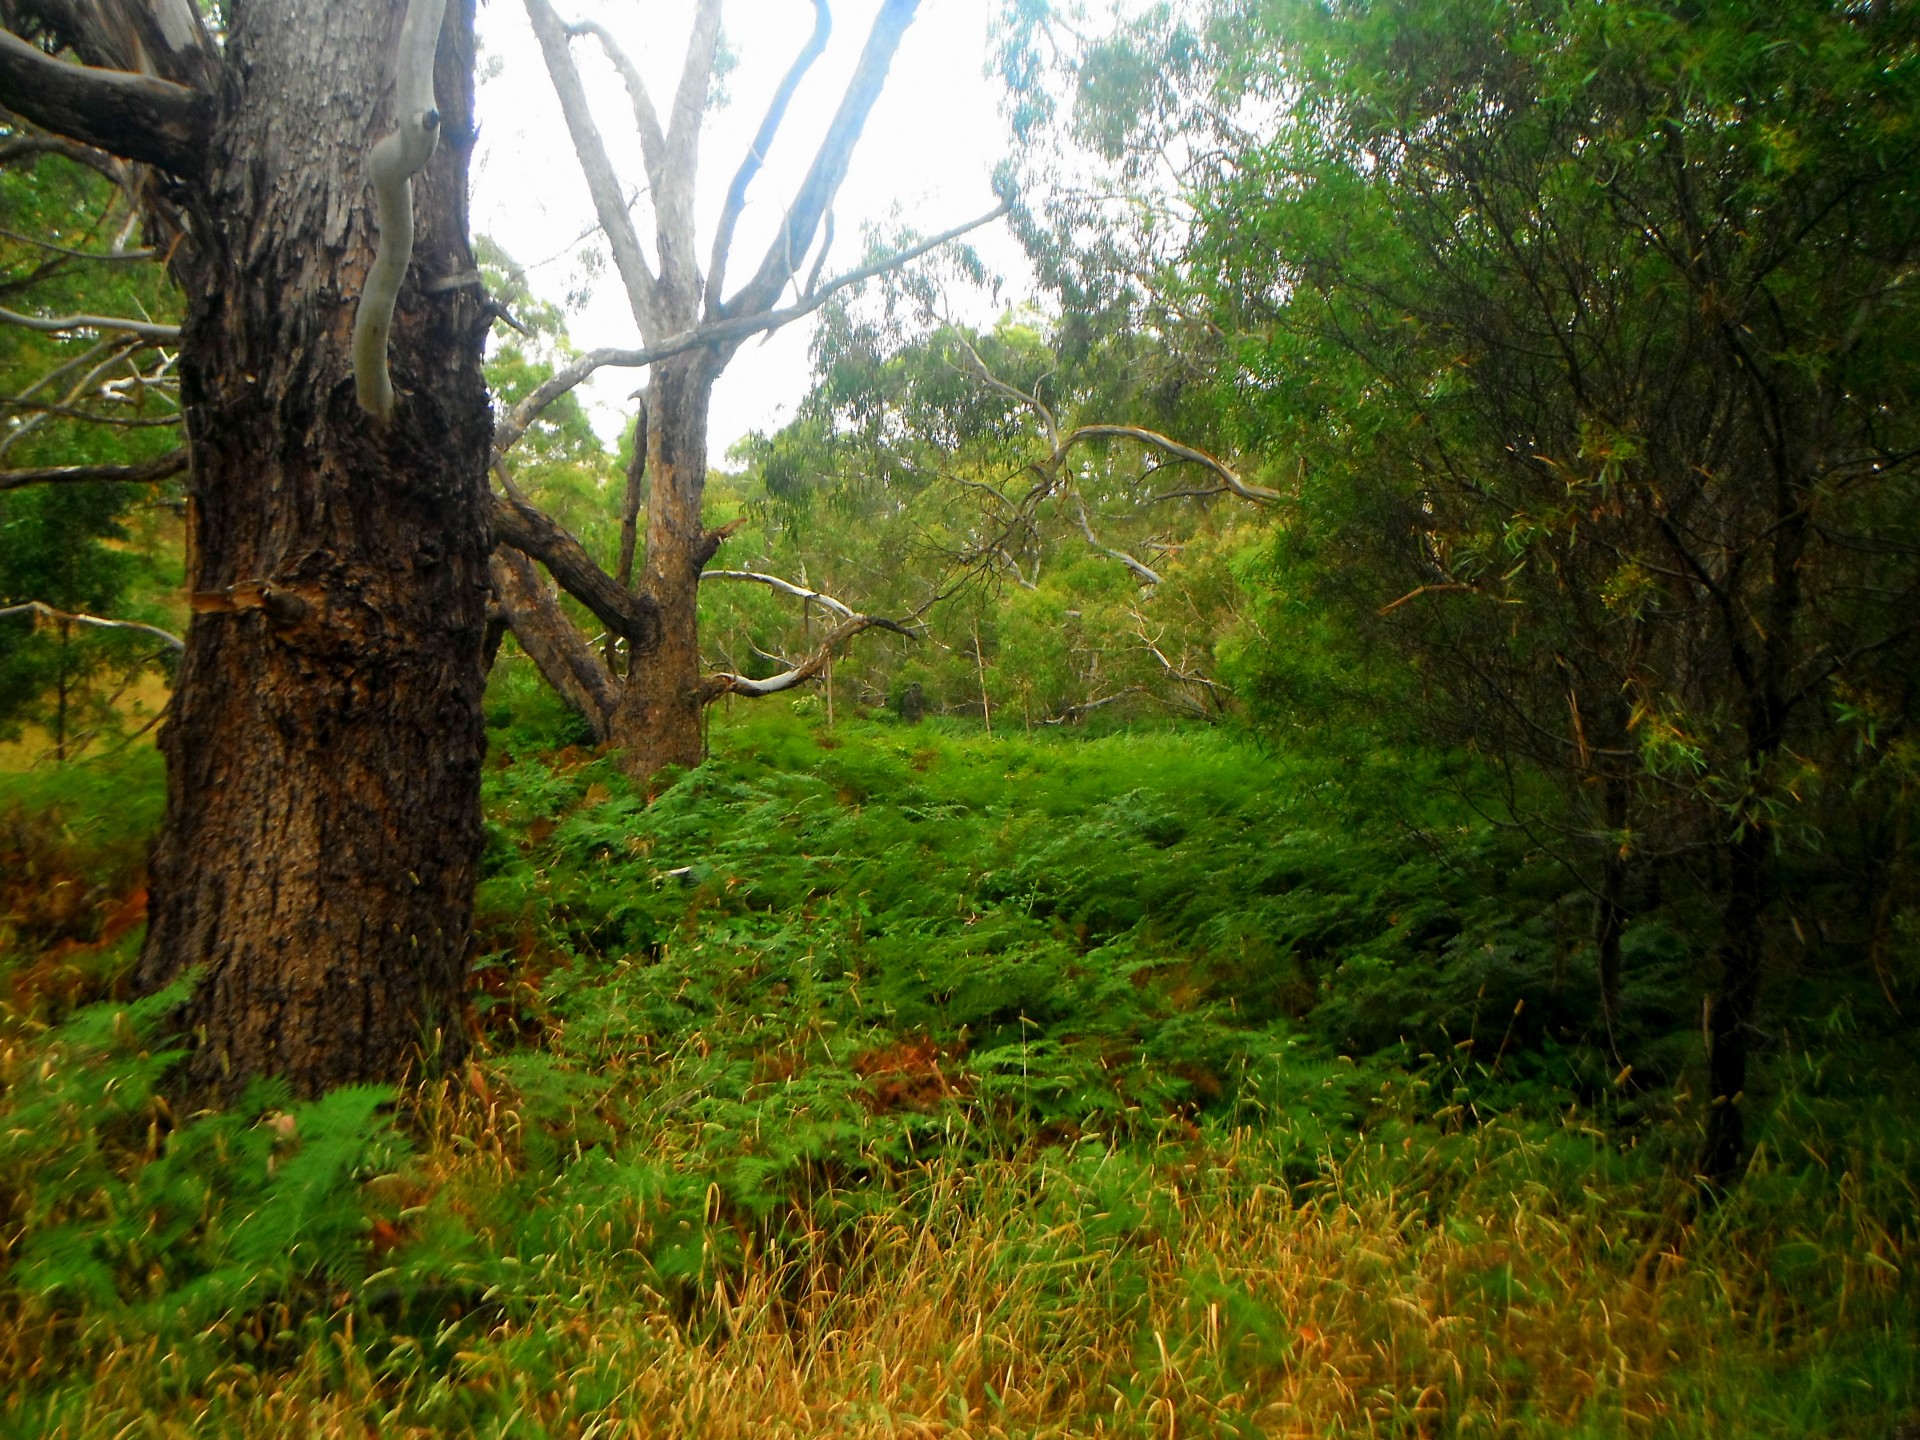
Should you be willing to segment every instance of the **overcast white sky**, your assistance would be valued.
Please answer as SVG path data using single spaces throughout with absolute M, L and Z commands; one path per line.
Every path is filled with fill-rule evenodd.
M 1007 146 L 998 79 L 984 76 L 992 0 L 925 0 L 897 56 L 836 205 L 837 238 L 828 274 L 859 262 L 863 225 L 895 217 L 922 234 L 935 233 L 992 208 L 991 174 Z M 580 282 L 577 238 L 594 223 L 591 204 L 523 7 L 514 0 L 494 0 L 478 12 L 483 65 L 496 56 L 500 72 L 479 91 L 481 139 L 474 169 L 473 225 L 530 267 L 535 291 L 559 302 Z M 723 31 L 739 65 L 725 82 L 732 103 L 709 115 L 703 139 L 699 198 L 703 259 L 724 190 L 761 118 L 766 99 L 812 28 L 813 7 L 804 0 L 728 0 Z M 834 0 L 832 42 L 799 91 L 766 169 L 757 177 L 735 241 L 733 272 L 745 275 L 756 265 L 841 95 L 879 0 Z M 810 319 L 741 349 L 715 390 L 710 448 L 715 461 L 744 433 L 781 424 L 808 387 Z M 684 53 L 690 4 L 556 0 L 565 19 L 595 18 L 614 32 L 647 79 L 657 108 L 666 110 Z M 595 42 L 582 38 L 573 46 L 613 161 L 631 190 L 643 190 L 638 144 L 625 91 Z M 617 278 L 609 265 L 584 308 L 569 317 L 572 339 L 583 348 L 640 343 Z M 587 395 L 603 435 L 618 430 L 641 372 L 604 370 Z M 1026 268 L 1002 221 L 972 238 L 989 266 L 1011 279 L 1010 301 L 1026 288 Z M 651 243 L 652 225 L 643 194 L 637 211 L 643 242 Z

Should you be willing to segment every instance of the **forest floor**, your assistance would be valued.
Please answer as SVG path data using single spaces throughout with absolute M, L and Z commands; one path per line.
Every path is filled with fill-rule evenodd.
M 0 1428 L 3 1436 L 1777 1436 L 1890 1439 L 1920 1433 L 1920 1089 L 1871 984 L 1807 962 L 1774 975 L 1750 1169 L 1730 1197 L 1703 1205 L 1696 1183 L 1699 947 L 1682 913 L 1645 918 L 1630 935 L 1623 1059 L 1595 1036 L 1583 907 L 1554 870 L 1456 802 L 1438 762 L 1290 756 L 1219 731 L 986 737 L 957 727 L 856 721 L 826 732 L 775 704 L 715 726 L 713 759 L 647 798 L 526 696 L 496 703 L 470 1058 L 422 1083 L 294 1103 L 264 1084 L 227 1114 L 176 1116 L 155 1089 L 167 1061 L 160 1002 L 125 999 L 161 782 L 150 750 L 0 778 Z

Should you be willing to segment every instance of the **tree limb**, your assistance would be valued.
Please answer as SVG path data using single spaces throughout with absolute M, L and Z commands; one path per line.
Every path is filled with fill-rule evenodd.
M 549 378 L 512 409 L 496 428 L 495 454 L 504 454 L 547 406 L 604 367 L 641 368 L 703 346 L 736 344 L 758 333 L 774 330 L 816 311 L 839 291 L 897 268 L 1008 213 L 1005 201 L 984 215 L 856 269 L 843 273 L 803 300 L 781 309 L 730 318 L 694 328 L 642 349 L 604 348 L 583 354 Z
M 211 97 L 200 91 L 149 76 L 66 63 L 6 30 L 0 30 L 0 103 L 47 129 L 128 159 L 151 164 L 193 180 L 203 174 L 212 110 Z
M 0 307 L 0 323 L 11 324 L 46 333 L 61 333 L 81 330 L 118 331 L 154 340 L 177 340 L 181 334 L 179 326 L 118 318 L 82 314 L 62 317 L 33 317 Z
M 651 651 L 659 642 L 661 631 L 660 609 L 652 597 L 623 588 L 592 559 L 574 536 L 523 499 L 494 496 L 493 522 L 496 545 L 509 545 L 539 559 L 559 583 L 636 652 Z
M 38 484 L 96 483 L 148 483 L 160 481 L 184 472 L 189 468 L 189 453 L 183 448 L 141 463 L 128 465 L 58 466 L 0 471 L 0 492 Z
M 158 627 L 138 622 L 107 619 L 86 614 L 65 612 L 38 601 L 29 601 L 0 608 L 0 621 L 21 614 L 31 614 L 40 619 L 77 624 L 96 628 L 143 633 L 161 640 L 176 651 L 185 652 L 185 643 L 182 638 Z
M 610 673 L 581 638 L 560 607 L 551 587 L 542 581 L 529 556 L 510 546 L 499 546 L 490 558 L 489 569 L 495 592 L 517 641 L 550 686 L 587 720 L 597 741 L 605 741 L 618 697 Z
M 717 579 L 735 580 L 762 584 L 778 592 L 809 603 L 817 603 L 846 620 L 859 618 L 856 612 L 839 600 L 822 592 L 764 573 L 740 570 L 706 570 L 701 572 L 700 580 Z
M 1077 492 L 1074 497 L 1081 529 L 1089 543 L 1096 551 L 1122 563 L 1146 586 L 1157 586 L 1163 583 L 1163 577 L 1149 567 L 1126 552 L 1108 547 L 1099 540 L 1092 528 L 1089 513 L 1084 499 Z
M 812 164 L 757 272 L 732 301 L 720 301 L 720 315 L 749 315 L 770 310 L 811 249 L 815 233 L 847 173 L 853 150 L 882 89 L 891 63 L 920 0 L 883 0 L 860 58 Z
M 1113 438 L 1128 439 L 1160 450 L 1179 459 L 1200 465 L 1216 475 L 1227 489 L 1244 499 L 1257 503 L 1271 504 L 1283 501 L 1286 497 L 1280 492 L 1246 482 L 1222 462 L 1205 452 L 1181 444 L 1162 434 L 1137 426 L 1103 424 L 1079 426 L 1064 437 L 1057 448 L 1055 460 L 1063 460 L 1069 451 L 1077 445 L 1096 439 Z
M 645 338 L 656 335 L 657 289 L 658 283 L 645 258 L 615 172 L 593 116 L 578 71 L 570 53 L 567 28 L 547 0 L 524 0 L 525 8 L 535 31 L 602 229 L 606 235 L 636 324 Z
M 875 616 L 856 614 L 839 625 L 805 661 L 778 675 L 757 680 L 735 674 L 713 674 L 707 678 L 703 691 L 703 702 L 709 703 L 725 694 L 739 694 L 751 697 L 763 697 L 795 688 L 809 680 L 823 669 L 841 645 L 854 636 L 869 629 L 880 628 L 912 638 L 918 638 L 914 631 L 898 622 Z
M 813 0 L 816 21 L 809 39 L 793 61 L 771 99 L 759 127 L 728 188 L 714 240 L 708 269 L 705 318 L 709 323 L 721 318 L 721 295 L 734 234 L 751 183 L 761 169 L 802 79 L 825 49 L 832 31 L 832 20 L 827 0 Z

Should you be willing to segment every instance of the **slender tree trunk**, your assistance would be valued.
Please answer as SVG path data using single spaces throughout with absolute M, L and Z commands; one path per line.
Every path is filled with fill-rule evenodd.
M 1711 1000 L 1708 1023 L 1710 1107 L 1701 1173 L 1722 1184 L 1733 1181 L 1746 1153 L 1742 1100 L 1747 1081 L 1752 1025 L 1759 997 L 1763 952 L 1762 915 L 1771 898 L 1767 835 L 1758 825 L 1749 825 L 1729 851 L 1729 887 L 1723 911 L 1718 957 L 1719 979 Z
M 1618 1062 L 1622 996 L 1621 943 L 1628 915 L 1625 899 L 1628 865 L 1620 853 L 1620 833 L 1625 829 L 1628 817 L 1629 782 L 1623 775 L 1608 775 L 1603 781 L 1603 814 L 1608 833 L 1607 850 L 1602 862 L 1601 887 L 1596 903 L 1594 926 L 1602 1018 L 1606 1029 L 1609 1047 Z
M 576 630 L 528 556 L 505 545 L 495 552 L 492 562 L 493 586 L 511 615 L 515 638 L 549 685 L 589 725 L 596 743 L 607 740 L 609 718 L 616 703 L 616 685 Z
M 719 540 L 702 523 L 706 458 L 708 400 L 715 375 L 713 353 L 702 349 L 656 366 L 647 393 L 649 500 L 644 586 L 660 606 L 661 638 L 657 646 L 630 656 L 626 681 L 610 729 L 610 739 L 622 751 L 624 768 L 637 778 L 648 779 L 667 765 L 694 767 L 703 760 L 703 680 L 698 640 L 698 575 L 715 552 Z
M 55 720 L 55 748 L 56 764 L 65 765 L 67 757 L 70 622 L 63 617 L 58 623 L 59 639 L 59 659 L 57 673 L 56 713 Z
M 149 990 L 196 966 L 201 978 L 184 1017 L 199 1038 L 185 1078 L 189 1090 L 220 1098 L 257 1073 L 281 1074 L 309 1095 L 339 1082 L 397 1077 L 423 1055 L 450 1059 L 465 1047 L 461 1006 L 480 827 L 481 699 L 491 533 L 484 471 L 492 426 L 479 364 L 486 321 L 480 291 L 457 281 L 471 270 L 464 199 L 472 133 L 472 0 L 449 4 L 437 67 L 442 144 L 413 189 L 419 233 L 391 347 L 398 411 L 384 427 L 357 407 L 349 357 L 354 304 L 373 254 L 367 151 L 387 129 L 401 0 L 252 0 L 227 6 L 228 44 L 205 180 L 191 195 L 192 247 L 176 261 L 190 300 L 179 368 L 192 453 L 190 578 L 195 612 L 163 746 L 169 764 L 166 818 L 151 864 L 152 919 L 138 977 Z

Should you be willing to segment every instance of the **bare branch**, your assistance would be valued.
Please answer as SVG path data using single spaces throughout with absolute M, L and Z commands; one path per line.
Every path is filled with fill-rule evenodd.
M 1054 465 L 1065 458 L 1066 447 L 1062 445 L 1060 432 L 1054 412 L 1034 395 L 1020 389 L 994 375 L 972 344 L 961 337 L 960 343 L 972 361 L 977 377 L 992 390 L 1032 410 L 1040 419 L 1045 429 L 1048 441 L 1055 449 Z
M 609 629 L 626 640 L 635 652 L 649 651 L 659 643 L 661 629 L 659 607 L 652 597 L 625 589 L 595 563 L 575 537 L 523 499 L 494 496 L 493 521 L 496 545 L 509 545 L 539 559 L 562 586 L 584 604 Z
M 914 631 L 898 622 L 870 615 L 853 615 L 828 635 L 820 647 L 804 661 L 781 674 L 758 680 L 739 675 L 722 673 L 710 675 L 705 682 L 704 697 L 707 704 L 728 693 L 761 697 L 796 688 L 820 672 L 847 640 L 869 629 L 880 628 L 912 638 L 918 638 Z
M 549 685 L 589 722 L 597 742 L 606 740 L 618 696 L 610 674 L 568 620 L 550 586 L 542 581 L 530 557 L 513 547 L 501 546 L 491 556 L 489 568 L 495 592 L 517 640 Z
M 48 134 L 28 134 L 16 136 L 0 144 L 0 165 L 8 164 L 20 157 L 54 154 L 96 171 L 118 185 L 124 185 L 127 177 L 124 162 L 102 150 L 60 136 Z
M 708 269 L 705 317 L 709 323 L 721 318 L 721 295 L 734 234 L 751 183 L 763 165 L 798 87 L 805 75 L 825 49 L 831 34 L 832 20 L 827 0 L 814 0 L 815 24 L 809 39 L 793 61 L 771 99 L 761 123 L 730 184 L 716 232 Z
M 845 177 L 854 148 L 883 87 L 891 63 L 920 0 L 883 0 L 863 51 L 833 119 L 781 227 L 758 270 L 732 301 L 720 301 L 720 315 L 749 315 L 771 309 L 811 249 L 816 231 Z
M 607 237 L 636 324 L 645 338 L 656 335 L 657 281 L 646 261 L 616 175 L 591 112 L 580 76 L 571 56 L 566 27 L 547 0 L 524 0 L 525 8 L 535 31 L 602 229 Z
M 659 273 L 654 297 L 657 311 L 679 310 L 661 315 L 661 324 L 689 323 L 695 318 L 690 309 L 697 301 L 698 276 L 694 266 L 694 196 L 700 129 L 718 45 L 720 25 L 720 0 L 702 0 L 691 30 L 681 77 L 664 133 L 639 71 L 606 28 L 590 21 L 568 27 L 570 33 L 592 35 L 619 72 L 630 97 L 656 217 Z
M 1099 540 L 1092 528 L 1089 513 L 1084 499 L 1076 492 L 1074 496 L 1081 528 L 1090 545 L 1097 551 L 1122 563 L 1146 586 L 1157 586 L 1163 583 L 1163 577 L 1128 553 L 1108 547 Z
M 62 317 L 33 317 L 0 307 L 0 323 L 11 324 L 46 333 L 64 333 L 80 331 L 118 331 L 152 340 L 178 340 L 181 327 L 151 322 L 81 314 Z
M 98 483 L 148 483 L 160 481 L 184 472 L 189 468 L 189 455 L 185 449 L 179 449 L 148 461 L 129 465 L 59 466 L 0 471 L 0 492 L 38 484 Z
M 1066 436 L 1056 449 L 1055 461 L 1063 460 L 1071 448 L 1091 440 L 1112 438 L 1127 439 L 1156 448 L 1179 459 L 1200 465 L 1216 475 L 1227 489 L 1244 499 L 1257 503 L 1278 503 L 1286 498 L 1282 493 L 1244 481 L 1230 468 L 1208 453 L 1181 444 L 1162 434 L 1136 426 L 1096 424 L 1078 427 Z
M 716 579 L 735 580 L 762 584 L 778 592 L 809 603 L 817 603 L 846 620 L 857 618 L 857 613 L 838 599 L 819 591 L 764 573 L 739 570 L 707 570 L 700 573 L 701 580 Z
M 63 622 L 108 630 L 143 633 L 163 641 L 173 650 L 184 652 L 185 640 L 163 629 L 138 622 L 107 619 L 82 613 L 64 612 L 38 601 L 29 601 L 0 608 L 0 621 L 18 615 L 29 614 L 46 621 Z
M 149 249 L 130 251 L 91 251 L 66 247 L 32 236 L 0 227 L 0 237 L 59 255 L 82 260 L 115 262 L 140 261 L 157 258 L 160 252 Z
M 643 163 L 652 186 L 666 165 L 666 137 L 642 77 L 611 34 L 596 21 L 582 21 L 566 25 L 569 36 L 589 35 L 596 39 L 609 60 L 619 72 L 628 92 L 641 142 Z
M 803 300 L 782 309 L 731 318 L 695 328 L 641 349 L 604 348 L 582 355 L 557 372 L 511 410 L 496 428 L 495 453 L 503 453 L 517 442 L 545 407 L 602 368 L 641 368 L 703 346 L 736 345 L 755 334 L 778 329 L 821 308 L 835 293 L 897 268 L 1008 213 L 1004 201 L 986 214 L 879 260 L 840 275 Z
M 721 0 L 701 0 L 692 24 L 686 55 L 667 128 L 665 173 L 653 183 L 661 257 L 661 279 L 678 300 L 696 301 L 697 265 L 693 254 L 695 241 L 694 196 L 700 135 L 717 52 L 721 17 Z M 686 322 L 694 321 L 697 311 L 685 315 Z
M 151 164 L 188 178 L 198 178 L 203 172 L 212 108 L 211 98 L 200 91 L 149 76 L 64 62 L 6 30 L 0 30 L 0 102 L 40 126 L 125 158 Z

